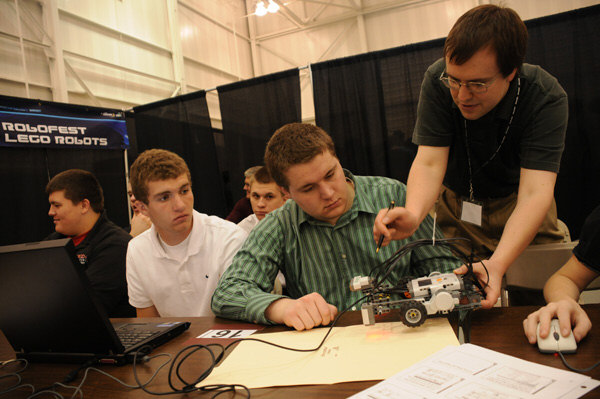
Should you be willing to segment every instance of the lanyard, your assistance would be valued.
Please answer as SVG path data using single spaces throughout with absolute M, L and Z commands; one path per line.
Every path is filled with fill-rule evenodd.
M 467 127 L 467 120 L 463 118 L 464 122 L 465 144 L 467 156 L 468 163 L 469 179 L 469 197 L 470 201 L 474 201 L 474 192 L 472 179 L 473 175 L 478 173 L 489 163 L 493 160 L 500 150 L 507 136 L 509 130 L 511 126 L 516 110 L 518 102 L 520 91 L 520 77 L 517 77 L 517 91 L 512 111 L 509 120 L 508 124 L 505 130 L 504 134 L 500 143 L 495 151 L 488 160 L 484 162 L 478 170 L 473 174 L 470 152 Z

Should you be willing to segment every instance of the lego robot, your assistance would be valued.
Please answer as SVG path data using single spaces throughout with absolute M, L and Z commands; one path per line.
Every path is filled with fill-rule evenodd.
M 433 272 L 429 276 L 413 279 L 406 279 L 394 287 L 382 283 L 376 288 L 373 277 L 358 276 L 353 278 L 350 284 L 351 291 L 361 291 L 367 295 L 367 301 L 362 304 L 361 311 L 364 325 L 373 325 L 375 321 L 375 314 L 382 314 L 390 312 L 394 308 L 399 309 L 402 322 L 409 327 L 416 327 L 422 325 L 428 316 L 440 313 L 444 314 L 456 310 L 468 310 L 480 307 L 481 296 L 480 291 L 475 290 L 469 280 L 452 273 L 445 273 Z M 400 299 L 391 299 L 391 293 L 399 294 Z

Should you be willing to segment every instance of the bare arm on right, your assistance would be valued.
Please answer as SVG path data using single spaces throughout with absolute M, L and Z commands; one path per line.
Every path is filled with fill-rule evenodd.
M 577 342 L 587 335 L 592 326 L 590 319 L 578 303 L 580 292 L 599 275 L 584 265 L 573 255 L 565 265 L 551 276 L 544 286 L 544 294 L 547 305 L 529 315 L 523 322 L 524 331 L 530 343 L 535 343 L 537 339 L 536 330 L 538 322 L 540 323 L 540 336 L 544 338 L 548 335 L 551 319 L 558 317 L 562 335 L 566 336 L 572 327 L 575 338 Z
M 434 147 L 421 145 L 414 160 L 409 173 L 407 184 L 407 195 L 405 207 L 398 207 L 391 210 L 383 209 L 377 215 L 373 228 L 374 238 L 377 243 L 381 234 L 385 236 L 383 246 L 388 245 L 391 240 L 400 240 L 411 236 L 416 230 L 437 200 L 442 183 L 446 172 L 449 153 L 449 147 Z

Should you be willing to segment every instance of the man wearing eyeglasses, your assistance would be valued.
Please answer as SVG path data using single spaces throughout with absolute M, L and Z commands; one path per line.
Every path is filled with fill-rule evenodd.
M 499 297 L 502 276 L 517 257 L 531 242 L 544 243 L 562 240 L 563 234 L 557 227 L 554 187 L 563 149 L 568 116 L 567 96 L 555 78 L 538 66 L 523 64 L 528 36 L 526 27 L 514 10 L 494 5 L 483 5 L 472 9 L 459 18 L 446 39 L 443 58 L 431 65 L 425 75 L 422 85 L 413 140 L 419 147 L 408 177 L 406 206 L 380 211 L 374 223 L 374 238 L 385 235 L 384 246 L 391 239 L 402 239 L 411 235 L 431 209 L 435 209 L 438 222 L 447 237 L 465 237 L 470 239 L 476 254 L 488 259 L 484 263 L 489 273 L 487 296 L 482 306 L 488 308 L 494 305 Z M 487 282 L 487 274 L 479 262 L 474 268 L 483 282 Z M 462 274 L 467 270 L 464 266 L 455 272 Z M 464 250 L 470 253 L 471 247 L 467 243 Z

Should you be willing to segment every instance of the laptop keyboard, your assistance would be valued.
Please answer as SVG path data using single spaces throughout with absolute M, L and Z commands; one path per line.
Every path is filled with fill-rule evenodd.
M 124 347 L 129 347 L 137 344 L 159 333 L 157 332 L 148 332 L 131 330 L 123 329 L 117 329 L 116 332 Z

